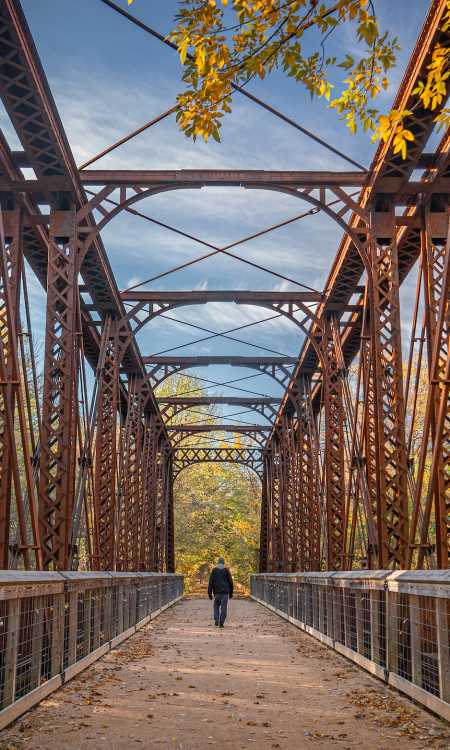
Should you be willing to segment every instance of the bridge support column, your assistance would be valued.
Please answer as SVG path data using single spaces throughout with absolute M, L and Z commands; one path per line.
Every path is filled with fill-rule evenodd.
M 269 551 L 268 547 L 269 533 L 269 499 L 270 493 L 268 485 L 268 481 L 270 473 L 269 463 L 271 460 L 271 455 L 269 451 L 265 451 L 263 457 L 263 468 L 261 482 L 261 515 L 259 560 L 259 572 L 268 572 L 268 561 Z
M 421 497 L 425 488 L 425 502 L 422 506 L 417 567 L 423 568 L 426 554 L 430 551 L 430 531 L 433 509 L 436 532 L 436 563 L 438 568 L 443 569 L 450 567 L 450 356 L 449 348 L 450 334 L 450 246 L 449 213 L 448 209 L 435 213 L 427 211 L 422 236 L 422 262 L 424 274 L 424 284 L 429 384 L 417 478 L 411 534 L 411 540 L 413 544 L 421 506 Z M 432 447 L 428 484 L 424 487 L 424 478 L 430 438 Z
M 74 498 L 77 443 L 77 419 L 78 351 L 80 330 L 78 285 L 79 253 L 75 209 L 51 211 L 48 250 L 46 333 L 44 364 L 44 372 L 39 491 L 39 510 L 44 568 L 67 569 L 69 564 L 73 503 Z
M 320 570 L 321 566 L 320 551 L 321 529 L 320 510 L 320 487 L 319 448 L 317 430 L 312 409 L 310 384 L 308 379 L 304 378 L 298 383 L 296 395 L 297 427 L 296 441 L 297 449 L 298 495 L 298 520 L 297 529 L 298 543 L 299 569 L 305 571 Z
M 369 238 L 369 252 L 371 264 L 370 295 L 370 315 L 372 331 L 372 351 L 374 400 L 376 412 L 378 523 L 378 568 L 383 569 L 391 567 L 404 568 L 407 564 L 408 546 L 407 455 L 405 437 L 405 413 L 403 383 L 398 263 L 395 215 L 392 209 L 384 212 L 372 210 L 370 214 Z
M 342 566 L 344 555 L 344 532 L 346 479 L 344 459 L 344 423 L 345 415 L 343 403 L 342 382 L 342 375 L 334 339 L 332 320 L 328 316 L 323 320 L 322 335 L 322 352 L 324 392 L 325 424 L 325 472 L 326 506 L 327 560 L 327 570 L 339 570 Z
M 272 452 L 270 464 L 269 481 L 269 496 L 268 500 L 269 514 L 269 527 L 270 531 L 269 540 L 269 566 L 270 572 L 282 572 L 284 559 L 283 508 L 282 446 L 280 433 L 278 429 L 274 435 L 272 441 Z
M 367 304 L 368 298 L 366 291 L 366 307 L 362 330 L 360 354 L 364 411 L 363 412 L 363 431 L 360 448 L 364 447 L 364 464 L 361 471 L 365 471 L 367 485 L 367 523 L 368 527 L 367 550 L 367 565 L 369 569 L 377 569 L 381 556 L 379 548 L 380 535 L 378 530 L 380 525 L 379 512 L 378 465 L 376 398 L 374 379 L 375 375 L 374 371 L 372 341 L 370 330 L 370 317 Z M 352 538 L 351 551 L 353 551 L 357 517 L 352 519 Z M 356 460 L 363 461 L 363 457 L 359 456 Z
M 156 485 L 155 508 L 155 563 L 157 571 L 165 571 L 167 563 L 167 530 L 169 498 L 168 487 L 168 473 L 165 440 L 158 429 L 156 448 Z
M 281 494 L 282 506 L 283 550 L 282 570 L 288 572 L 298 569 L 298 542 L 297 538 L 298 528 L 298 497 L 297 474 L 297 454 L 296 437 L 294 427 L 294 411 L 291 407 L 283 416 L 281 428 L 281 453 L 280 457 L 282 473 L 282 490 Z
M 141 553 L 140 555 L 145 571 L 157 571 L 155 559 L 155 517 L 156 495 L 156 470 L 157 450 L 156 452 L 157 438 L 156 419 L 154 414 L 144 414 L 144 434 L 142 455 L 143 485 L 143 496 L 144 494 L 142 533 L 140 544 Z
M 30 431 L 27 422 L 22 383 L 27 383 L 27 372 L 21 373 L 19 361 L 20 298 L 21 276 L 23 269 L 23 236 L 22 217 L 20 209 L 10 210 L 1 210 L 0 227 L 1 239 L 0 256 L 0 568 L 9 569 L 11 559 L 10 546 L 12 498 L 14 497 L 18 526 L 17 540 L 24 567 L 29 570 L 34 556 L 35 568 L 43 567 L 39 540 L 38 515 L 34 480 L 32 474 L 32 461 L 30 453 Z M 16 433 L 17 429 L 20 433 L 21 457 L 17 450 Z M 29 512 L 31 535 L 27 529 L 26 505 Z M 24 483 L 22 488 L 20 461 L 23 465 Z M 34 555 L 29 552 L 34 546 Z
M 103 327 L 99 368 L 97 375 L 98 381 L 98 398 L 95 449 L 94 488 L 94 540 L 95 558 L 93 567 L 102 570 L 114 570 L 116 566 L 117 498 L 117 431 L 119 392 L 119 351 L 116 321 L 107 317 Z
M 168 502 L 167 503 L 167 525 L 166 568 L 166 572 L 171 573 L 175 573 L 175 561 L 174 538 L 174 504 L 173 481 L 173 462 L 172 453 L 166 450 L 166 475 Z
M 143 562 L 140 558 L 141 545 L 140 538 L 143 532 L 144 496 L 144 488 L 143 481 L 144 475 L 142 466 L 144 442 L 144 411 L 149 394 L 148 385 L 142 377 L 130 377 L 128 381 L 128 392 L 127 413 L 121 432 L 120 500 L 118 538 L 119 554 L 118 564 L 121 570 L 143 570 Z

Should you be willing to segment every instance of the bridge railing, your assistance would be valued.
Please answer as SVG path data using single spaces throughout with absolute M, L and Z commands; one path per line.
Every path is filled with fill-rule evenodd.
M 353 571 L 332 573 L 264 574 L 251 576 L 251 594 L 254 599 L 381 679 L 450 721 L 450 571 Z
M 0 571 L 0 729 L 9 723 L 146 624 L 166 608 L 178 601 L 183 596 L 183 576 L 171 574 L 98 572 L 75 573 Z

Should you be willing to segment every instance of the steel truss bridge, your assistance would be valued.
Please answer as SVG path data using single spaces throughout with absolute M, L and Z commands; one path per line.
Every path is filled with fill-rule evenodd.
M 77 168 L 19 0 L 0 0 L 0 84 L 2 101 L 23 148 L 13 151 L 3 133 L 0 137 L 1 264 L 0 268 L 0 568 L 69 570 L 77 568 L 81 538 L 85 541 L 91 570 L 174 571 L 173 482 L 182 470 L 197 462 L 236 462 L 258 473 L 262 484 L 260 571 L 335 570 L 358 568 L 448 568 L 450 547 L 450 387 L 449 135 L 429 150 L 436 114 L 411 105 L 414 89 L 424 77 L 435 43 L 450 41 L 440 30 L 447 3 L 433 1 L 393 106 L 413 110 L 406 125 L 416 137 L 405 160 L 393 154 L 392 142 L 380 144 L 369 171 L 325 172 L 226 170 L 96 170 L 92 163 Z M 292 292 L 238 291 L 153 292 L 118 289 L 102 238 L 102 230 L 123 211 L 152 220 L 139 211 L 140 200 L 168 191 L 197 189 L 213 185 L 275 191 L 298 198 L 307 214 L 322 213 L 334 221 L 342 237 L 323 293 L 308 289 Z M 306 335 L 299 357 L 153 357 L 141 352 L 135 336 L 145 325 L 179 307 L 213 301 L 257 306 L 283 316 Z M 155 398 L 154 388 L 170 375 L 192 367 L 224 363 L 252 369 L 271 376 L 285 390 L 282 399 L 249 396 L 221 401 L 256 412 L 267 424 L 171 422 L 179 413 L 222 402 L 217 398 Z M 29 274 L 34 274 L 46 292 L 46 329 L 42 379 L 34 352 L 28 295 Z M 242 434 L 241 445 L 202 445 L 201 435 L 216 430 Z M 400 303 L 400 288 L 411 271 L 417 274 L 417 294 L 412 309 Z M 403 366 L 402 329 L 412 327 L 406 370 Z M 418 429 L 417 402 L 425 379 L 425 409 Z M 249 95 L 259 106 L 299 128 L 267 104 Z M 230 249 L 208 245 L 208 252 L 234 256 Z M 93 389 L 88 388 L 87 368 L 95 373 Z M 287 221 L 251 237 L 275 231 Z

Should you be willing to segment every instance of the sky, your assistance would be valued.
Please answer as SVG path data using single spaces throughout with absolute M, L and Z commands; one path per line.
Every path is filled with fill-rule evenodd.
M 121 137 L 172 106 L 182 87 L 178 55 L 97 0 L 22 0 L 22 4 L 77 163 L 82 163 Z M 348 164 L 252 103 L 235 94 L 232 113 L 224 123 L 221 143 L 192 142 L 178 131 L 174 117 L 168 118 L 95 164 L 95 168 L 162 169 L 201 168 L 331 170 L 353 169 Z M 217 187 L 199 190 L 169 192 L 141 201 L 135 209 L 220 247 L 303 212 L 308 206 L 294 198 L 274 192 Z M 282 317 L 234 334 L 253 346 L 217 338 L 197 343 L 203 334 L 185 323 L 219 332 L 265 318 L 271 313 L 261 308 L 214 303 L 177 309 L 170 314 L 180 322 L 159 318 L 143 329 L 138 338 L 143 355 L 160 353 L 196 341 L 173 352 L 180 355 L 269 355 L 268 349 L 283 355 L 297 356 L 304 338 L 300 328 Z M 320 215 L 310 216 L 273 233 L 237 247 L 236 254 L 313 288 L 322 290 L 342 234 L 333 221 Z M 139 218 L 122 213 L 101 232 L 119 288 L 124 289 L 204 254 L 208 249 Z M 296 83 L 277 72 L 263 81 L 252 81 L 249 90 L 367 167 L 375 148 L 366 135 L 352 136 L 323 103 L 312 101 Z M 300 287 L 220 255 L 142 287 L 155 290 L 216 289 L 292 290 Z M 375 7 L 381 26 L 398 35 L 402 50 L 387 93 L 379 100 L 379 107 L 388 109 L 399 84 L 429 4 L 426 0 L 376 0 Z M 251 378 L 234 385 L 262 395 L 282 396 L 282 389 L 271 379 L 240 368 L 211 367 L 190 371 L 194 374 L 221 382 L 233 378 Z M 178 0 L 135 0 L 131 12 L 165 35 L 172 28 Z M 42 341 L 45 299 L 38 283 L 30 283 L 36 339 Z M 345 32 L 333 43 L 337 54 L 353 51 L 353 41 Z M 12 147 L 19 147 L 4 111 L 0 112 L 0 123 Z M 247 395 L 239 390 L 217 387 L 209 389 L 210 395 Z M 401 296 L 408 301 L 412 293 L 413 284 L 406 284 Z M 261 420 L 253 414 L 238 417 L 253 423 Z M 234 413 L 232 407 L 224 407 L 223 415 Z M 116 0 L 125 9 L 127 0 Z

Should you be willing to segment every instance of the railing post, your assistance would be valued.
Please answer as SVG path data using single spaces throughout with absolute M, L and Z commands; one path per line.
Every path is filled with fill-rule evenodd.
M 78 590 L 73 590 L 69 592 L 69 603 L 68 626 L 68 644 L 67 665 L 70 666 L 76 662 L 77 650 L 77 636 L 78 614 Z
M 325 619 L 324 613 L 323 598 L 322 586 L 321 584 L 317 587 L 318 591 L 318 628 L 319 632 L 323 634 L 325 633 L 325 629 L 324 625 Z
M 41 674 L 42 652 L 42 644 L 44 627 L 44 623 L 46 612 L 44 596 L 38 596 L 32 600 L 33 612 L 32 638 L 31 673 L 31 688 L 39 686 Z
M 123 632 L 124 628 L 124 597 L 123 586 L 121 582 L 118 586 L 117 607 L 118 608 L 117 617 L 117 635 Z
M 51 643 L 51 678 L 62 672 L 63 668 L 64 627 L 65 621 L 65 593 L 61 592 L 53 595 L 53 611 Z
M 389 672 L 398 673 L 398 617 L 399 595 L 395 592 L 386 589 L 386 637 L 387 641 L 386 648 L 386 667 Z
M 448 614 L 449 600 L 445 598 L 436 597 L 436 619 L 437 641 L 439 672 L 439 683 L 440 697 L 443 701 L 450 702 L 450 655 L 449 644 L 448 621 Z
M 83 592 L 84 598 L 83 621 L 83 656 L 87 656 L 90 652 L 90 634 L 91 614 L 92 590 L 86 590 Z
M 93 642 L 92 649 L 95 651 L 101 644 L 100 624 L 101 616 L 101 607 L 102 599 L 105 593 L 105 589 L 96 589 L 93 593 L 91 601 L 92 601 L 93 613 L 93 629 L 92 638 Z
M 413 594 L 409 594 L 409 615 L 410 623 L 411 645 L 411 674 L 413 682 L 420 687 L 422 686 L 422 680 L 421 637 L 420 596 Z
M 380 664 L 380 600 L 379 602 L 380 592 L 377 590 L 370 590 L 370 623 L 371 645 L 371 658 L 376 664 Z
M 361 588 L 355 591 L 355 615 L 356 625 L 357 647 L 357 652 L 362 655 L 364 655 L 364 630 L 363 626 L 364 608 L 364 592 Z
M 21 599 L 10 599 L 8 602 L 8 610 L 5 659 L 5 670 L 3 694 L 3 705 L 6 706 L 14 702 L 16 686 L 16 678 L 17 658 L 19 638 L 20 618 L 20 611 Z
M 342 599 L 343 603 L 344 625 L 344 645 L 349 648 L 351 648 L 351 634 L 349 628 L 349 590 L 344 586 Z
M 106 642 L 112 640 L 113 635 L 112 618 L 113 582 L 111 580 L 105 590 L 104 620 L 104 634 L 103 641 Z
M 334 628 L 335 613 L 335 609 L 334 588 L 332 580 L 328 579 L 327 586 L 328 610 L 327 635 L 334 641 L 335 637 Z
M 342 642 L 342 603 L 341 588 L 334 585 L 333 582 L 334 613 L 333 624 L 333 630 L 334 640 L 340 643 Z

